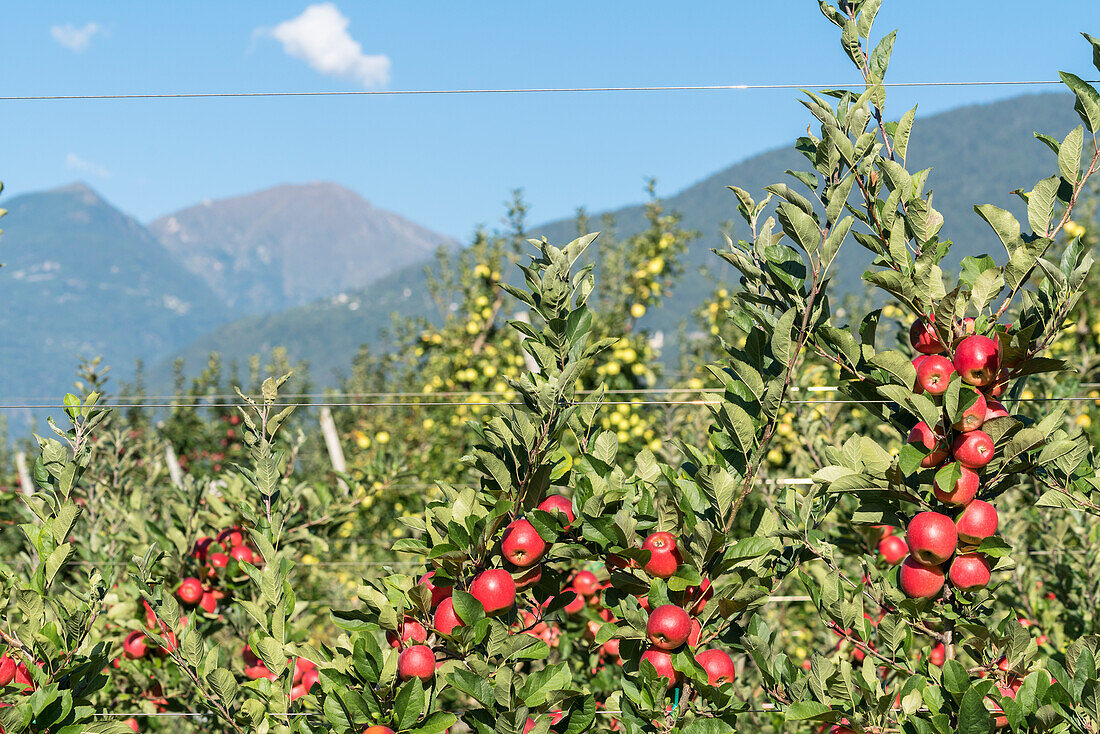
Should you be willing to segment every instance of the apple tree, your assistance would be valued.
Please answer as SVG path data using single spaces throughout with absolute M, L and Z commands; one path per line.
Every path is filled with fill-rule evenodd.
M 827 628 L 860 652 L 859 660 L 814 654 L 807 671 L 772 651 L 775 630 L 759 624 L 745 639 L 769 697 L 789 721 L 825 722 L 838 731 L 986 731 L 994 725 L 1020 730 L 1094 731 L 1098 723 L 1094 702 L 1096 638 L 1079 635 L 1058 652 L 1024 626 L 997 582 L 1028 549 L 1010 545 L 999 531 L 998 507 L 1074 508 L 1091 501 L 1096 472 L 1088 438 L 1067 429 L 1063 408 L 1047 405 L 1041 416 L 1011 412 L 1029 378 L 1070 368 L 1044 353 L 1061 334 L 1083 289 L 1093 259 L 1076 240 L 1052 259 L 1048 256 L 1100 160 L 1094 132 L 1100 128 L 1100 95 L 1078 77 L 1063 72 L 1083 123 L 1062 140 L 1036 135 L 1057 157 L 1057 172 L 1023 193 L 1030 232 L 1008 211 L 988 204 L 974 207 L 1006 249 L 1002 265 L 989 255 L 963 258 L 957 278 L 948 278 L 942 265 L 952 243 L 939 237 L 944 221 L 932 204 L 928 169 L 911 173 L 905 165 L 916 109 L 894 122 L 886 120 L 884 78 L 896 34 L 870 41 L 879 1 L 820 3 L 825 16 L 841 29 L 842 47 L 866 80 L 865 90 L 808 94 L 804 102 L 820 127 L 797 142 L 812 169 L 769 189 L 783 200 L 776 212 L 793 247 L 770 250 L 796 278 L 816 270 L 813 252 L 834 253 L 848 234 L 873 255 L 865 281 L 888 294 L 909 314 L 909 344 L 897 349 L 884 332 L 880 310 L 838 325 L 825 311 L 807 346 L 839 370 L 839 390 L 907 440 L 896 455 L 866 436 L 854 435 L 831 449 L 813 487 L 784 514 L 785 531 L 831 573 L 814 573 L 810 563 L 797 572 Z M 858 528 L 877 533 L 889 565 L 850 551 Z M 752 268 L 738 265 L 749 281 L 754 279 Z

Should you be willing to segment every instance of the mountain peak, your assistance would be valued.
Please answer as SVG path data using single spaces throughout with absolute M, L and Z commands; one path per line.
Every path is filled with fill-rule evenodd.
M 79 180 L 69 184 L 50 190 L 44 193 L 71 195 L 79 201 L 84 204 L 90 205 L 95 204 L 106 204 L 105 200 L 98 192 L 85 182 Z
M 455 245 L 449 238 L 430 231 L 394 213 L 375 207 L 349 188 L 328 180 L 286 184 L 228 198 L 204 202 L 156 219 L 148 227 L 188 269 L 206 280 L 227 302 L 253 312 L 265 312 L 302 304 L 352 288 L 364 286 L 406 265 L 425 259 L 438 247 Z

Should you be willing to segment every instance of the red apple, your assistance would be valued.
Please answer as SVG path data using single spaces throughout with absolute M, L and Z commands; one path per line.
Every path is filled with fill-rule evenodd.
M 658 607 L 650 613 L 646 629 L 647 637 L 655 647 L 665 650 L 672 650 L 682 645 L 687 641 L 692 629 L 691 618 L 685 610 L 678 606 L 671 604 L 666 604 Z
M 902 591 L 911 598 L 934 598 L 941 590 L 945 581 L 943 568 L 935 565 L 924 565 L 909 555 L 901 565 L 899 580 Z
M 211 614 L 215 613 L 217 609 L 217 598 L 212 592 L 204 591 L 199 603 L 200 608 Z
M 650 662 L 654 667 L 658 675 L 667 679 L 670 686 L 680 681 L 680 673 L 674 670 L 671 659 L 671 654 L 667 651 L 656 648 L 651 648 L 641 655 L 641 660 Z
M 21 663 L 16 666 L 13 682 L 16 687 L 22 687 L 28 691 L 34 691 L 36 688 L 35 684 L 31 677 L 28 669 L 25 663 Z M 42 667 L 41 662 L 38 667 Z
M 979 387 L 990 385 L 997 377 L 1000 367 L 1000 351 L 998 342 L 994 339 L 980 335 L 973 335 L 963 339 L 955 349 L 954 358 L 954 367 L 964 382 Z
M 572 501 L 568 498 L 561 495 L 549 495 L 536 508 L 553 514 L 556 511 L 564 514 L 568 520 L 565 527 L 569 527 L 575 519 L 575 514 L 573 508 Z
M 996 379 L 993 383 L 982 388 L 988 397 L 995 398 L 999 398 L 1002 396 L 1009 379 L 1009 373 L 1006 369 L 1001 369 Z
M 527 567 L 537 562 L 546 552 L 547 544 L 527 519 L 518 519 L 509 524 L 505 531 L 502 539 L 501 548 L 502 555 L 511 563 L 519 567 Z
M 959 468 L 961 473 L 953 488 L 948 492 L 944 491 L 935 483 L 933 489 L 936 498 L 945 504 L 958 505 L 966 505 L 974 499 L 979 488 L 980 478 L 976 472 L 960 464 Z
M 386 726 L 378 725 L 366 727 L 362 732 L 362 734 L 395 734 L 394 730 Z
M 995 448 L 993 440 L 984 432 L 979 429 L 956 435 L 952 443 L 952 452 L 956 460 L 962 465 L 971 469 L 980 469 L 989 463 L 993 457 Z
M 957 421 L 953 425 L 956 431 L 967 432 L 975 430 L 981 427 L 984 422 L 987 411 L 987 403 L 986 399 L 981 392 L 976 392 L 977 399 L 970 407 L 966 409 Z
M 294 672 L 294 680 L 297 681 L 302 679 L 309 674 L 317 672 L 317 667 L 315 663 L 304 658 L 300 657 L 295 659 Z
M 990 578 L 990 570 L 989 563 L 983 555 L 976 553 L 968 553 L 957 556 L 952 562 L 949 572 L 949 578 L 953 586 L 963 591 L 971 591 L 981 589 L 988 585 Z
M 675 538 L 670 532 L 656 532 L 648 535 L 641 548 L 651 552 L 650 560 L 644 566 L 645 570 L 655 577 L 662 578 L 669 578 L 675 573 L 681 561 L 681 557 L 677 547 Z
M 905 541 L 896 535 L 891 535 L 884 538 L 878 545 L 878 552 L 886 562 L 891 565 L 895 565 L 903 560 L 909 551 L 908 547 Z
M 585 597 L 578 593 L 571 587 L 567 587 L 562 591 L 568 591 L 573 592 L 574 598 L 568 603 L 563 608 L 566 613 L 573 614 L 579 613 L 585 606 Z
M 244 536 L 239 526 L 233 526 L 220 532 L 217 537 L 217 541 L 222 545 L 225 550 L 229 550 L 233 547 L 244 544 Z
M 924 355 L 922 354 L 912 359 L 913 368 L 918 371 L 918 377 L 914 378 L 913 392 L 917 394 L 923 394 L 923 389 L 920 384 L 919 377 L 919 372 L 920 366 L 929 355 Z
M 907 441 L 911 443 L 918 443 L 931 452 L 921 460 L 921 467 L 928 468 L 940 465 L 949 455 L 949 449 L 943 436 L 934 432 L 925 422 L 920 422 L 911 429 Z
M 202 583 L 197 578 L 189 577 L 182 581 L 176 593 L 177 597 L 186 604 L 193 605 L 197 603 L 201 600 L 203 593 Z
M 688 587 L 682 594 L 680 598 L 681 605 L 688 609 L 690 614 L 694 616 L 701 614 L 709 600 L 713 597 L 714 591 L 709 578 L 703 578 L 699 587 L 694 586 Z M 695 599 L 694 605 L 688 606 Z
M 406 615 L 399 626 L 400 637 L 393 631 L 387 632 L 386 637 L 388 642 L 392 648 L 404 647 L 404 643 L 411 641 L 422 643 L 427 640 L 427 632 L 424 627 L 420 623 L 410 616 Z
M 980 500 L 975 500 L 966 506 L 956 520 L 956 526 L 959 538 L 966 543 L 979 544 L 982 540 L 995 534 L 998 527 L 998 515 L 994 506 L 987 502 Z
M 917 514 L 909 523 L 906 534 L 906 539 L 910 552 L 915 559 L 926 565 L 936 565 L 945 561 L 956 551 L 958 536 L 955 525 L 948 516 L 933 511 L 926 511 Z
M 436 586 L 431 582 L 436 572 L 432 571 L 422 576 L 419 583 L 427 587 L 431 595 L 431 608 L 436 608 L 445 599 L 449 598 L 452 593 L 452 586 Z
M 225 568 L 228 566 L 229 556 L 223 553 L 217 552 L 208 554 L 208 562 L 211 568 L 212 569 Z
M 477 575 L 470 586 L 470 592 L 482 605 L 488 615 L 496 614 L 512 608 L 516 597 L 516 585 L 510 573 L 503 569 L 489 569 Z
M 448 596 L 439 605 L 435 611 L 433 622 L 434 628 L 446 636 L 452 634 L 454 629 L 458 627 L 464 626 L 464 624 L 459 618 L 453 607 L 453 602 L 452 598 Z
M 946 649 L 943 643 L 939 643 L 933 647 L 929 655 L 929 664 L 939 667 L 943 667 L 946 661 Z
M 140 631 L 133 631 L 128 634 L 123 643 L 123 652 L 125 656 L 130 659 L 138 659 L 144 657 L 148 651 L 148 647 L 145 634 Z
M 274 681 L 277 677 L 274 672 L 268 669 L 263 662 L 258 662 L 252 665 L 246 665 L 244 672 L 246 676 L 251 680 L 268 679 Z
M 922 354 L 929 355 L 938 354 L 944 351 L 944 346 L 940 340 L 934 329 L 931 325 L 931 319 L 927 322 L 923 319 L 918 319 L 911 324 L 910 333 L 910 340 L 914 349 Z
M 1010 417 L 1010 415 L 1003 405 L 997 399 L 988 398 L 986 401 L 986 413 L 984 417 L 984 421 L 989 421 L 995 418 L 1006 417 Z
M 693 648 L 698 646 L 701 639 L 702 629 L 701 624 L 694 616 L 691 620 L 691 627 L 687 641 L 688 646 Z
M 192 556 L 202 562 L 206 562 L 209 546 L 213 543 L 213 539 L 207 536 L 203 536 L 197 540 L 192 551 Z
M 727 653 L 718 649 L 709 649 L 696 654 L 696 660 L 707 673 L 710 686 L 719 686 L 724 683 L 731 682 L 735 679 L 735 669 L 733 661 Z
M 955 371 L 952 362 L 945 357 L 938 355 L 928 355 L 921 363 L 917 371 L 917 383 L 922 390 L 934 395 L 941 395 L 947 391 L 951 377 Z
M 139 732 L 140 728 L 136 718 L 131 717 L 121 722 L 126 726 L 133 732 Z
M 17 666 L 16 661 L 6 654 L 0 656 L 0 687 L 6 686 L 13 680 Z
M 246 563 L 252 565 L 255 563 L 255 555 L 252 550 L 252 549 L 244 545 L 237 545 L 232 548 L 229 553 L 229 557 L 237 559 L 241 563 Z
M 403 650 L 400 654 L 398 660 L 398 673 L 402 680 L 408 680 L 415 677 L 426 683 L 430 682 L 435 675 L 436 663 L 434 652 L 427 645 L 414 645 Z
M 539 582 L 542 576 L 542 565 L 531 567 L 531 568 L 515 579 L 517 590 L 525 589 Z
M 581 570 L 575 577 L 573 581 L 573 587 L 576 592 L 583 596 L 588 597 L 595 595 L 599 590 L 599 582 L 596 576 L 592 572 Z

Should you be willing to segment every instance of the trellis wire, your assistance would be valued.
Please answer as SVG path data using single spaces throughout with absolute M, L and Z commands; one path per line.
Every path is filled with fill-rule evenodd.
M 862 79 L 839 84 L 794 84 L 788 83 L 766 84 L 698 85 L 629 86 L 496 88 L 377 90 L 285 91 L 228 92 L 116 93 L 69 95 L 0 95 L 0 101 L 129 100 L 256 98 L 418 96 L 534 94 L 705 91 L 733 91 L 811 89 L 826 90 L 866 86 Z M 1062 85 L 1061 80 L 961 80 L 957 81 L 931 81 L 884 82 L 879 85 L 888 88 Z
M 278 409 L 290 407 L 299 408 L 330 407 L 361 408 L 421 408 L 444 407 L 519 407 L 524 403 L 509 401 L 422 401 L 403 402 L 292 402 L 272 403 L 271 407 Z M 128 409 L 209 408 L 217 407 L 230 408 L 246 408 L 251 406 L 245 403 L 195 403 L 174 402 L 170 403 L 126 403 L 102 404 L 97 407 Z M 708 400 L 622 400 L 618 401 L 600 401 L 601 406 L 686 406 L 690 405 L 703 406 L 722 405 L 724 401 Z M 842 404 L 859 405 L 896 403 L 892 400 L 809 399 L 784 401 L 788 404 L 806 404 L 817 405 Z M 1100 397 L 1080 396 L 1061 397 L 1001 398 L 1002 402 L 1020 403 L 1035 402 L 1067 402 L 1100 401 Z M 0 410 L 66 409 L 64 404 L 0 404 Z M 584 405 L 582 401 L 575 405 Z
M 281 393 L 280 397 L 297 399 L 318 398 L 393 398 L 404 397 L 429 398 L 433 396 L 452 397 L 492 394 L 493 391 L 462 390 L 458 391 L 434 391 L 428 394 L 422 391 L 374 392 L 351 392 L 331 391 L 319 393 Z M 198 395 L 121 395 L 111 396 L 111 400 L 126 400 L 132 403 L 149 400 L 169 401 L 188 400 L 237 400 L 240 396 L 235 393 L 211 393 Z M 601 390 L 604 395 L 633 394 L 659 394 L 674 393 L 715 394 L 723 392 L 724 388 L 716 387 L 692 388 L 688 387 L 654 387 L 650 388 L 614 388 Z M 22 401 L 27 407 L 53 407 L 53 397 L 0 397 L 0 402 L 18 403 Z M 787 392 L 834 392 L 841 389 L 837 386 L 789 386 Z M 602 392 L 598 389 L 582 389 L 574 392 L 587 395 Z M 1100 383 L 1080 383 L 1081 388 L 1100 388 Z M 245 396 L 258 401 L 263 399 L 259 394 L 245 393 Z M 124 407 L 103 402 L 102 407 Z M 225 407 L 223 403 L 213 403 L 208 407 Z M 325 402 L 310 403 L 310 405 L 325 406 Z M 1100 399 L 1083 395 L 1082 399 Z

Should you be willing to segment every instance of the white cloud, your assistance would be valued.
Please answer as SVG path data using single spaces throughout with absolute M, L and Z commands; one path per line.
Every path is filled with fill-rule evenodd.
M 69 153 L 66 158 L 66 167 L 70 170 L 88 174 L 100 178 L 109 178 L 113 175 L 111 171 L 100 165 L 81 157 L 74 153 Z
M 353 79 L 366 88 L 374 88 L 386 85 L 390 78 L 391 61 L 387 55 L 364 55 L 361 45 L 348 32 L 349 21 L 331 1 L 308 6 L 298 17 L 283 22 L 268 30 L 260 29 L 258 33 L 265 33 L 280 41 L 285 52 L 290 56 L 304 60 L 311 68 L 322 74 Z
M 102 30 L 101 26 L 94 22 L 90 22 L 79 28 L 71 24 L 67 24 L 63 26 L 53 26 L 50 30 L 52 36 L 59 44 L 75 52 L 82 52 L 87 49 L 93 36 Z

